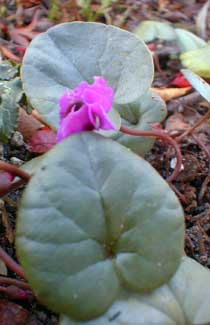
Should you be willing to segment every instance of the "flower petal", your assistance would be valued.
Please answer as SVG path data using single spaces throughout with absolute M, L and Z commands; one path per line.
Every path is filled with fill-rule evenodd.
M 102 106 L 101 106 L 97 104 L 92 104 L 91 106 L 90 104 L 88 108 L 89 118 L 95 129 L 96 129 L 111 130 L 109 129 L 115 130 L 115 127 L 105 111 Z
M 57 141 L 60 141 L 71 134 L 87 130 L 100 129 L 108 130 L 111 129 L 116 129 L 112 123 L 107 114 L 110 110 L 112 106 L 114 94 L 113 90 L 102 77 L 96 76 L 94 78 L 94 82 L 91 86 L 86 82 L 81 82 L 74 90 L 70 91 L 66 91 L 61 97 L 59 101 L 60 109 L 60 125 L 59 129 L 57 133 Z
M 57 142 L 59 142 L 70 135 L 76 133 L 86 130 L 92 130 L 94 127 L 90 121 L 88 113 L 88 107 L 84 104 L 80 109 L 79 111 L 73 112 L 69 114 L 64 118 L 62 119 L 57 135 Z
M 59 101 L 60 111 L 59 110 L 60 115 L 60 119 L 62 119 L 66 116 L 66 112 L 68 108 L 70 101 L 71 103 L 72 97 L 72 92 L 68 90 L 60 97 Z

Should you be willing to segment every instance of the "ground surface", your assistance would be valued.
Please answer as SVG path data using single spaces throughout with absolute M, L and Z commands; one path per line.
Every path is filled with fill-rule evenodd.
M 209 163 L 203 145 L 206 149 L 210 149 L 210 131 L 209 124 L 205 122 L 192 134 L 196 137 L 187 136 L 180 144 L 183 156 L 183 169 L 174 184 L 182 196 L 182 202 L 186 219 L 186 253 L 205 266 L 210 267 L 210 188 Z M 40 1 L 36 0 L 20 1 L 11 1 L 0 1 L 0 44 L 3 48 L 2 52 L 8 57 L 4 50 L 6 48 L 15 56 L 16 60 L 21 59 L 28 41 L 38 32 L 44 31 L 51 26 L 64 21 L 87 20 L 88 16 L 84 16 L 74 0 L 70 1 Z M 106 10 L 96 17 L 100 7 L 94 0 L 89 18 L 124 28 L 132 31 L 144 19 L 158 19 L 168 21 L 193 31 L 195 23 L 195 18 L 205 1 L 150 1 L 146 0 L 140 1 L 116 1 Z M 0 303 L 0 325 L 25 324 L 33 325 L 44 324 L 57 324 L 57 317 L 33 300 L 28 302 L 15 300 L 3 294 Z M 163 127 L 173 135 L 178 133 L 193 125 L 206 113 L 209 108 L 198 95 L 193 101 L 189 94 L 184 103 L 179 97 L 168 101 L 168 115 Z M 0 244 L 11 256 L 15 257 L 14 238 L 16 209 L 21 191 L 16 191 L 0 200 Z M 153 44 L 159 53 L 159 67 L 156 72 L 153 87 L 167 87 L 181 67 L 180 62 L 171 59 L 170 54 L 173 48 L 164 43 L 158 42 Z M 157 140 L 154 148 L 145 158 L 157 169 L 165 179 L 173 169 L 173 159 L 171 159 L 171 148 Z M 8 145 L 0 145 L 0 158 L 18 165 L 36 155 L 28 152 L 26 143 L 17 138 L 22 134 L 16 134 Z M 34 14 L 37 20 L 33 30 L 33 34 L 28 35 L 27 42 L 16 38 L 12 32 L 16 28 L 27 26 L 33 20 Z M 8 276 L 15 276 L 8 270 Z M 207 38 L 210 33 L 207 27 Z

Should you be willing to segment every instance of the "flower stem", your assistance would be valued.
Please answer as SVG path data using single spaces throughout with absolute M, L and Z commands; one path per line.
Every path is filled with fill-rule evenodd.
M 4 171 L 8 172 L 14 176 L 17 176 L 23 179 L 28 182 L 30 179 L 31 175 L 28 173 L 15 166 L 5 162 L 1 161 L 0 162 L 0 170 L 4 170 Z
M 182 155 L 179 147 L 176 141 L 164 132 L 165 131 L 159 130 L 153 130 L 149 131 L 139 130 L 135 130 L 129 129 L 123 126 L 121 126 L 120 131 L 127 134 L 137 136 L 153 137 L 161 139 L 167 142 L 173 146 L 176 153 L 176 165 L 173 172 L 167 179 L 167 180 L 170 184 L 178 175 L 181 169 L 182 159 Z
M 21 266 L 12 259 L 0 246 L 0 257 L 3 261 L 11 270 L 24 279 L 26 279 L 24 272 Z

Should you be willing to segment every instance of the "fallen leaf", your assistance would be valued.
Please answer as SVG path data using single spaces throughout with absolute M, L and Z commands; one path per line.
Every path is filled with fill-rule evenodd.
M 168 7 L 169 3 L 169 1 L 167 0 L 159 0 L 158 3 L 158 9 L 159 11 L 163 11 Z
M 44 153 L 51 149 L 56 143 L 56 133 L 53 131 L 49 129 L 42 129 L 44 130 L 39 130 L 33 135 L 28 144 L 30 146 L 28 147 L 29 151 L 39 153 Z
M 19 110 L 19 117 L 18 126 L 17 130 L 22 134 L 24 139 L 26 142 L 29 141 L 36 131 L 40 129 L 43 125 L 34 117 L 30 114 L 27 114 L 26 111 L 21 108 Z
M 199 35 L 203 38 L 205 39 L 206 37 L 207 20 L 208 14 L 208 10 L 210 5 L 210 1 L 208 0 L 203 6 L 199 12 L 197 17 L 196 18 L 196 30 Z
M 184 131 L 190 127 L 190 125 L 189 125 L 184 121 L 183 114 L 176 112 L 167 119 L 165 129 L 172 134 L 176 134 L 180 132 L 180 131 Z
M 192 88 L 193 87 L 177 88 L 157 88 L 151 87 L 150 90 L 158 94 L 163 100 L 168 101 L 175 98 L 180 97 L 188 93 L 189 93 Z
M 3 325 L 22 325 L 27 324 L 27 321 L 29 317 L 29 312 L 25 309 L 18 305 L 7 301 L 5 300 L 1 300 L 0 303 L 0 324 Z
M 25 8 L 28 8 L 41 4 L 42 1 L 40 0 L 19 0 L 15 1 L 20 5 L 21 5 Z
M 191 85 L 188 81 L 183 75 L 181 72 L 178 72 L 174 79 L 170 82 L 170 85 L 175 86 L 179 88 L 181 88 L 190 87 Z
M 39 32 L 34 31 L 38 22 L 39 17 L 40 13 L 39 10 L 37 10 L 34 15 L 32 20 L 31 23 L 24 27 L 14 28 L 13 26 L 9 31 L 9 35 L 12 41 L 24 47 L 25 48 L 27 48 L 31 40 L 39 34 Z

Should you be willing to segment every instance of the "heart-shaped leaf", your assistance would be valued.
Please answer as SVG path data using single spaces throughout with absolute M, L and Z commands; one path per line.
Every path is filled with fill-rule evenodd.
M 122 120 L 122 125 L 136 130 L 151 130 L 153 123 L 161 122 L 166 116 L 166 106 L 164 101 L 158 95 L 154 93 L 149 91 L 146 95 L 142 96 L 139 100 L 134 103 L 125 105 L 116 105 L 115 107 L 119 112 L 121 116 Z M 129 148 L 138 154 L 143 155 L 152 148 L 154 143 L 155 139 L 150 137 L 145 137 L 133 136 L 125 134 L 118 132 L 113 138 Z
M 30 160 L 19 167 L 21 169 L 31 174 L 34 174 L 38 168 L 40 163 L 41 163 L 45 156 L 43 153 L 42 155 L 41 155 Z
M 183 257 L 182 262 L 176 273 L 169 283 L 157 289 L 150 294 L 142 295 L 132 293 L 127 291 L 122 293 L 120 299 L 117 300 L 105 314 L 98 318 L 85 322 L 78 322 L 62 315 L 59 325 L 105 325 L 110 323 L 114 325 L 127 324 L 140 324 L 173 325 L 178 324 L 186 325 L 190 324 L 194 325 L 209 324 L 210 320 L 210 311 L 209 307 L 210 301 L 210 272 L 198 263 L 187 257 Z
M 210 76 L 210 63 L 209 59 L 210 55 L 210 45 L 207 45 L 203 47 L 198 49 L 181 54 L 180 58 L 183 65 L 184 66 L 200 76 L 209 78 Z
M 205 98 L 209 103 L 210 101 L 210 86 L 207 82 L 197 75 L 190 70 L 186 69 L 182 69 L 182 72 L 187 80 L 190 82 L 193 87 L 194 88 L 199 92 L 201 96 Z
M 22 199 L 18 215 L 16 244 L 19 258 L 30 284 L 39 298 L 53 310 L 75 318 L 85 320 L 96 317 L 105 311 L 117 297 L 122 287 L 133 289 L 138 292 L 149 291 L 168 281 L 178 267 L 183 247 L 184 226 L 182 209 L 175 195 L 168 185 L 148 163 L 115 141 L 93 133 L 80 133 L 67 138 L 47 153 L 26 189 Z
M 175 28 L 176 37 L 176 41 L 177 45 L 182 53 L 185 52 L 198 49 L 208 44 L 204 41 L 204 40 L 192 33 L 184 29 L 178 28 L 176 30 Z
M 134 101 L 147 91 L 151 83 L 153 76 L 153 65 L 151 55 L 144 43 L 137 37 L 133 34 L 115 27 L 97 23 L 91 23 L 76 22 L 61 24 L 51 28 L 47 32 L 40 35 L 33 40 L 28 48 L 24 57 L 22 69 L 22 77 L 25 91 L 31 103 L 39 112 L 43 117 L 46 122 L 56 129 L 59 121 L 58 106 L 59 97 L 68 89 L 72 89 L 78 86 L 79 82 L 86 81 L 92 84 L 94 76 L 103 76 L 115 92 L 115 102 L 121 104 L 129 103 Z
M 163 22 L 156 21 L 152 21 L 148 20 L 149 21 L 144 21 L 140 23 L 140 24 L 134 31 L 135 34 L 141 38 L 146 42 L 150 42 L 156 39 L 168 40 L 169 41 L 173 40 L 177 37 L 176 36 L 174 29 L 170 24 Z

